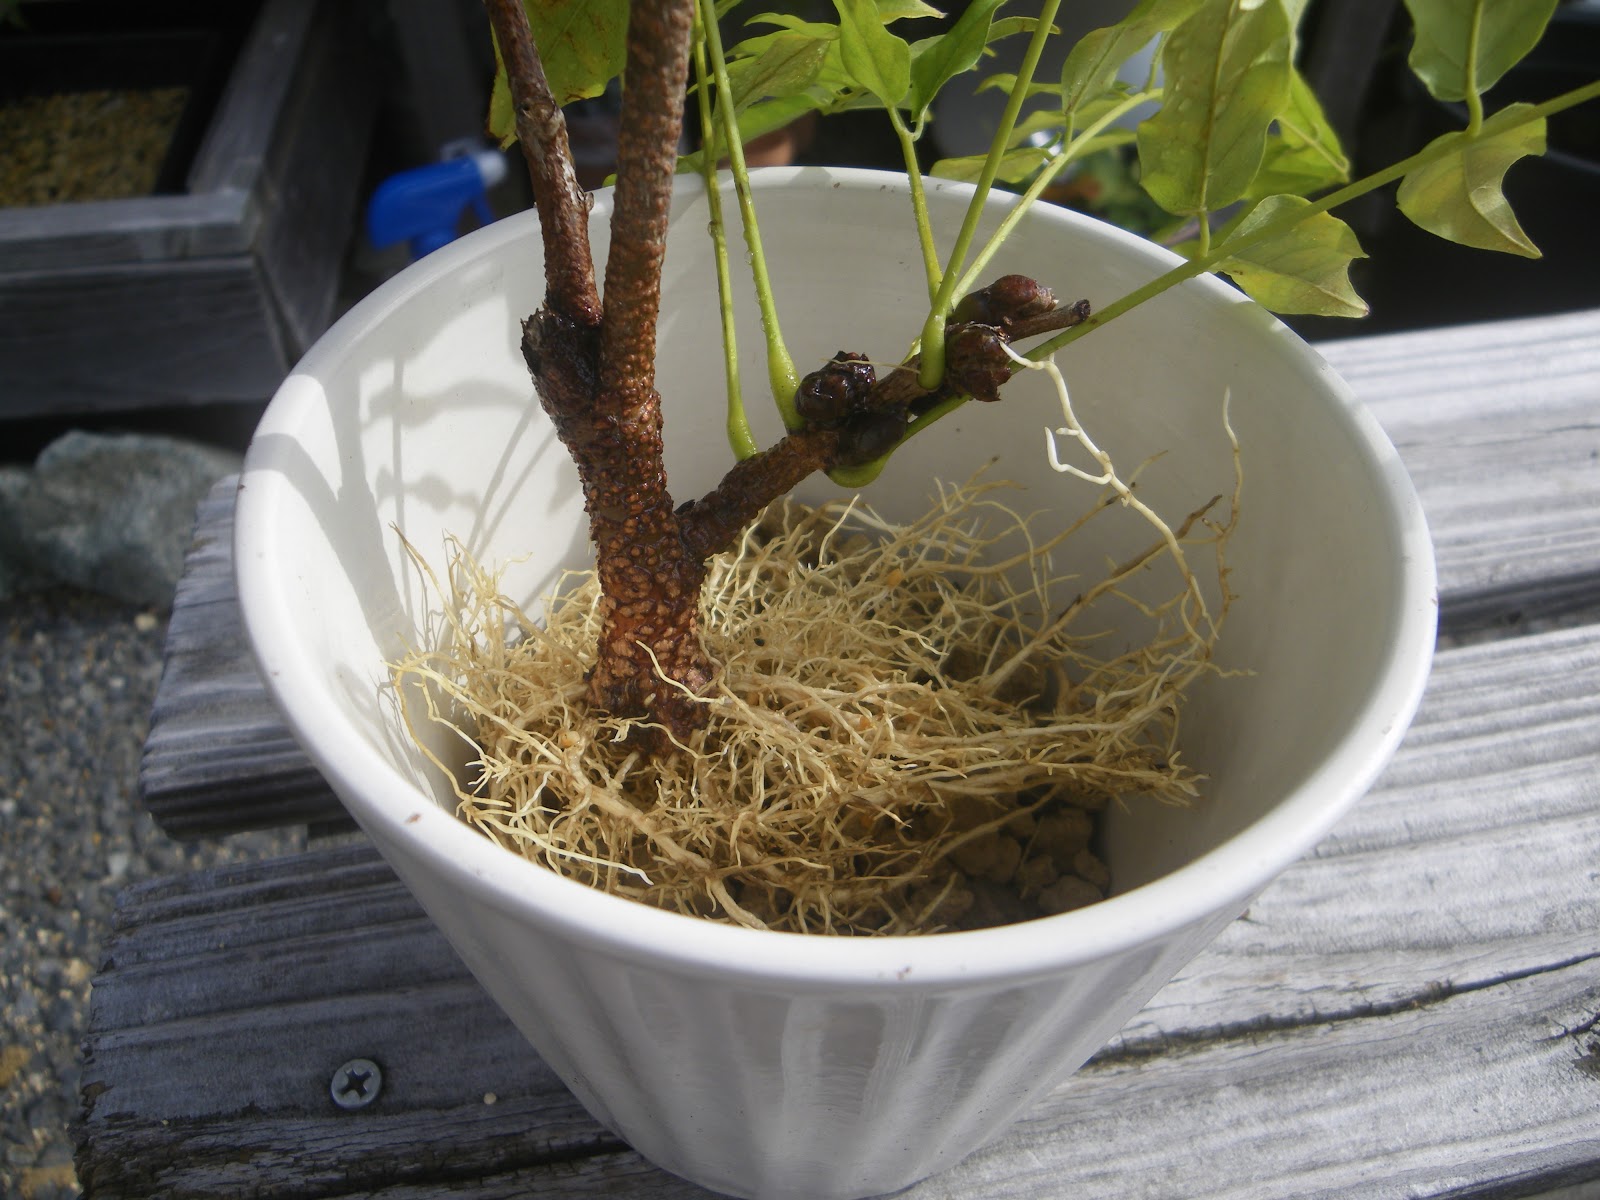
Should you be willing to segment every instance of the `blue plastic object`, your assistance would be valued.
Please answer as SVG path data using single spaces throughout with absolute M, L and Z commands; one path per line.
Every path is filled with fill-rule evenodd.
M 368 203 L 366 218 L 368 236 L 375 247 L 382 249 L 405 240 L 414 259 L 418 259 L 455 239 L 459 218 L 470 207 L 484 225 L 494 220 L 486 199 L 486 190 L 505 176 L 506 167 L 503 156 L 490 149 L 398 173 L 382 181 Z

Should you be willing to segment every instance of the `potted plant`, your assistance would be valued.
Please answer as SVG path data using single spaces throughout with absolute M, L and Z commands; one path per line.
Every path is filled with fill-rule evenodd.
M 1058 135 L 1042 161 L 1015 125 L 1002 129 L 975 185 L 850 171 L 784 169 L 709 187 L 672 174 L 678 100 L 695 40 L 691 12 L 672 0 L 634 3 L 617 190 L 585 200 L 560 156 L 557 80 L 542 90 L 512 4 L 494 11 L 540 206 L 435 253 L 356 307 L 287 380 L 264 418 L 245 465 L 237 517 L 241 606 L 265 679 L 316 764 L 480 979 L 595 1116 L 660 1165 L 717 1190 L 745 1196 L 866 1196 L 900 1188 L 962 1157 L 1085 1059 L 1368 786 L 1399 739 L 1425 680 L 1434 626 L 1432 558 L 1420 510 L 1392 447 L 1328 367 L 1262 309 L 1206 270 L 1224 264 L 1241 284 L 1290 306 L 1319 295 L 1352 308 L 1340 275 L 1352 250 L 1325 210 L 1371 180 L 1309 200 L 1263 200 L 1233 220 L 1213 222 L 1214 208 L 1247 194 L 1261 166 L 1326 187 L 1329 146 L 1288 64 L 1293 25 L 1283 7 L 1150 1 L 1067 57 Z M 496 587 L 530 609 L 598 544 L 614 653 L 577 691 L 646 727 L 635 753 L 667 755 L 695 737 L 696 703 L 716 686 L 690 625 L 659 619 L 659 589 L 699 586 L 692 553 L 713 543 L 694 510 L 732 527 L 793 482 L 812 500 L 838 491 L 814 466 L 854 482 L 877 475 L 872 502 L 892 521 L 914 516 L 931 479 L 966 479 L 981 456 L 1020 488 L 1046 539 L 1082 512 L 1045 447 L 1044 429 L 1091 430 L 1094 449 L 1132 465 L 1166 452 L 1073 543 L 1078 562 L 1124 561 L 1151 541 L 1135 509 L 1180 513 L 1233 486 L 1239 455 L 1248 481 L 1242 515 L 1228 536 L 1226 589 L 1237 597 L 1215 664 L 1190 693 L 1177 750 L 1205 778 L 1203 801 L 1189 807 L 1109 806 L 1102 841 L 1116 881 L 1111 899 L 1056 916 L 977 931 L 875 939 L 799 936 L 663 912 L 561 877 L 497 846 L 455 819 L 456 790 L 434 767 L 464 762 L 460 736 L 398 707 L 389 666 L 452 620 L 415 561 L 453 538 L 479 561 L 506 565 Z M 720 55 L 705 21 L 706 73 L 744 137 L 796 110 L 881 99 L 911 146 L 920 103 L 1005 27 L 977 5 L 945 41 L 915 50 L 886 25 L 900 13 L 840 0 L 838 25 Z M 1146 156 L 1173 155 L 1169 201 L 1195 221 L 1187 258 L 1064 211 L 1036 206 L 1020 217 L 986 182 L 1023 167 L 1034 184 L 1106 129 L 1134 93 L 1110 85 L 1116 62 L 1161 36 L 1171 114 L 1144 136 Z M 1058 336 L 1067 393 L 1031 371 L 1005 384 L 1003 404 L 957 403 L 1018 365 L 999 349 L 1033 312 L 959 310 L 967 251 L 979 246 L 997 278 L 1059 265 L 1077 292 L 1114 299 Z M 1406 210 L 1461 232 L 1463 205 L 1499 230 L 1509 217 L 1475 208 L 1463 180 L 1483 156 L 1500 163 L 1543 113 L 1482 116 L 1466 134 L 1395 168 Z M 886 439 L 874 404 L 814 417 L 787 346 L 826 362 L 841 341 L 894 362 L 920 332 L 914 394 Z M 739 465 L 726 468 L 726 417 L 705 404 L 673 407 L 658 451 L 654 397 L 703 393 L 725 357 L 721 312 L 738 332 L 734 374 L 772 378 L 787 430 L 770 452 L 737 416 L 730 424 Z M 704 237 L 722 200 L 762 215 L 760 303 L 744 302 L 717 281 L 726 242 Z M 1203 106 L 1213 134 L 1252 106 L 1261 148 L 1249 171 L 1194 142 L 1192 82 L 1223 78 Z M 1469 20 L 1471 96 L 1530 20 L 1489 4 Z M 586 265 L 589 244 L 609 261 L 603 312 Z M 1069 605 L 1073 583 L 1057 578 L 1041 607 Z M 660 473 L 696 505 L 665 503 Z M 531 366 L 545 413 L 529 403 Z

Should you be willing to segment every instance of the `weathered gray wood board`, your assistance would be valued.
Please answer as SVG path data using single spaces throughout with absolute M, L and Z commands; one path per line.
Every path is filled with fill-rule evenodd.
M 1328 344 L 1322 349 L 1389 430 L 1414 478 L 1438 544 L 1442 624 L 1451 630 L 1600 603 L 1600 309 L 1576 315 Z M 183 837 L 339 819 L 343 810 L 304 760 L 258 682 L 238 621 L 231 557 L 232 482 L 223 481 L 201 510 L 196 540 L 172 619 L 167 664 L 141 771 L 143 800 L 169 835 Z M 216 741 L 219 720 L 231 731 L 228 746 Z
M 137 407 L 179 406 L 199 400 L 246 401 L 265 399 L 287 371 L 290 351 L 257 262 L 243 255 L 165 263 L 135 263 L 10 275 L 0 279 L 0 369 L 6 381 L 0 391 L 0 415 L 17 416 Z
M 180 838 L 217 836 L 242 830 L 345 820 L 343 809 L 299 747 L 262 686 L 241 627 L 232 567 L 232 517 L 237 479 L 221 480 L 199 507 L 196 532 L 175 599 L 161 679 L 141 765 L 139 787 L 143 802 L 168 835 Z
M 82 413 L 122 408 L 268 398 L 301 352 L 329 321 L 356 211 L 358 186 L 377 109 L 374 52 L 362 21 L 371 4 L 324 0 L 266 0 L 188 176 L 187 194 L 0 210 L 0 417 Z
M 1373 411 L 1395 444 L 1417 484 L 1434 537 L 1440 570 L 1441 616 L 1447 628 L 1519 616 L 1547 615 L 1594 603 L 1600 596 L 1600 308 L 1561 316 L 1526 319 L 1327 344 L 1317 347 Z
M 1600 626 L 1443 650 L 1418 722 L 1384 779 L 1320 848 L 1277 882 L 1093 1061 L 996 1144 L 906 1197 L 1182 1198 L 1522 1196 L 1580 1182 L 1600 1169 L 1600 769 Z M 650 1168 L 588 1119 L 475 985 L 403 888 L 365 845 L 149 884 L 127 896 L 94 993 L 82 1175 L 92 1197 L 507 1197 L 534 1194 L 684 1198 L 706 1194 Z M 349 1057 L 371 1057 L 385 1069 L 384 1091 L 369 1109 L 343 1113 L 327 1097 L 331 1073 Z

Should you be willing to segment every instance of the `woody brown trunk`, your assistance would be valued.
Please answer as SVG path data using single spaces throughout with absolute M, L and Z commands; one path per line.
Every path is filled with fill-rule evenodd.
M 1011 318 L 1027 315 L 1030 334 L 1081 320 L 1086 311 L 1053 310 L 1054 300 L 1029 280 L 1020 298 L 1004 288 L 982 319 L 951 327 L 978 337 L 951 337 L 952 351 L 944 385 L 931 394 L 916 384 L 914 370 L 898 370 L 874 386 L 870 367 L 840 359 L 807 378 L 850 377 L 860 385 L 844 410 L 816 421 L 733 468 L 716 488 L 698 501 L 674 508 L 663 465 L 662 416 L 654 369 L 662 267 L 693 24 L 694 0 L 632 0 L 617 155 L 617 174 L 603 302 L 597 295 L 587 229 L 589 203 L 573 170 L 564 119 L 550 92 L 521 0 L 487 0 L 490 15 L 512 87 L 518 135 L 527 161 L 545 249 L 545 304 L 523 324 L 523 351 L 543 406 L 577 466 L 588 514 L 602 593 L 602 627 L 589 685 L 589 701 L 614 715 L 646 719 L 680 742 L 705 722 L 701 697 L 715 674 L 699 638 L 698 611 L 707 558 L 724 548 L 771 502 L 813 472 L 874 458 L 896 444 L 917 404 L 958 390 L 987 399 L 1013 368 L 999 347 L 1024 329 Z

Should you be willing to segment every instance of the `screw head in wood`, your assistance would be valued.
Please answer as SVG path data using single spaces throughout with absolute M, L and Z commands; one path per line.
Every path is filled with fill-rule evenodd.
M 371 1060 L 363 1058 L 348 1060 L 336 1070 L 330 1083 L 330 1093 L 333 1100 L 339 1107 L 349 1110 L 360 1109 L 372 1103 L 381 1091 L 383 1078 L 381 1069 Z

